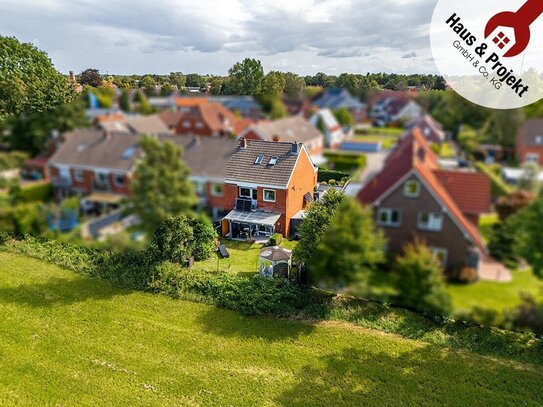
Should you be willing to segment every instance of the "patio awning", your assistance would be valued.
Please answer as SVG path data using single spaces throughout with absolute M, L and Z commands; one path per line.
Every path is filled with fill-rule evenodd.
M 117 204 L 123 199 L 122 195 L 108 193 L 94 192 L 84 198 L 84 200 L 91 202 L 99 203 L 112 204 Z
M 275 226 L 281 215 L 281 214 L 269 212 L 259 211 L 243 211 L 233 210 L 227 215 L 223 219 L 235 222 L 269 226 Z

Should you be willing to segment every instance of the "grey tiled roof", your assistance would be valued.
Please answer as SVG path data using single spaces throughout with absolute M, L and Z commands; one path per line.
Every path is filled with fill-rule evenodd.
M 533 119 L 531 120 L 527 120 L 522 126 L 519 131 L 522 144 L 526 146 L 532 146 L 543 147 L 543 119 Z
M 311 123 L 301 116 L 294 116 L 267 122 L 261 122 L 252 126 L 251 129 L 255 130 L 265 140 L 272 142 L 276 136 L 281 141 L 308 143 L 317 139 L 321 139 L 323 136 Z
M 294 143 L 280 142 L 275 142 L 256 140 L 247 140 L 247 148 L 238 147 L 236 151 L 229 160 L 226 169 L 226 180 L 232 182 L 236 182 L 278 186 L 286 187 L 296 164 L 297 158 L 302 152 L 302 146 L 299 146 L 297 154 L 290 154 Z M 260 154 L 264 157 L 261 164 L 255 164 L 255 161 Z M 277 156 L 277 163 L 274 165 L 269 165 L 270 159 Z

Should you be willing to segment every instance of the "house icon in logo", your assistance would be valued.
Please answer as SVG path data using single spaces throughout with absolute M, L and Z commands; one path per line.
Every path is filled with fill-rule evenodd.
M 528 46 L 530 41 L 530 26 L 543 12 L 543 1 L 539 0 L 527 0 L 517 12 L 506 11 L 494 15 L 488 22 L 485 28 L 485 38 L 489 38 L 497 30 L 497 34 L 491 39 L 501 50 L 509 46 L 511 47 L 505 52 L 504 57 L 513 57 L 518 55 L 524 51 Z M 505 33 L 511 29 L 514 31 L 514 39 L 511 39 L 511 34 Z

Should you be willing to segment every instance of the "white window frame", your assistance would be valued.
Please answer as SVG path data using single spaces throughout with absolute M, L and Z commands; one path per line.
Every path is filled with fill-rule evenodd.
M 421 185 L 420 181 L 411 179 L 405 182 L 404 187 L 404 196 L 410 198 L 416 198 L 420 196 L 421 189 Z M 409 186 L 414 184 L 418 186 L 415 193 L 413 193 L 409 192 Z
M 377 223 L 382 226 L 391 227 L 397 227 L 401 226 L 402 219 L 402 215 L 401 210 L 397 209 L 389 208 L 379 208 L 377 215 Z M 397 212 L 398 216 L 398 220 L 396 223 L 391 221 L 393 212 Z M 382 221 L 381 218 L 382 213 L 387 213 L 387 221 Z
M 430 247 L 430 251 L 432 252 L 432 256 L 437 260 L 439 261 L 440 256 L 440 254 L 442 259 L 440 262 L 443 267 L 447 266 L 448 258 L 448 249 L 440 247 Z
M 192 181 L 193 187 L 196 193 L 201 195 L 205 193 L 205 183 L 202 181 Z
M 75 168 L 73 173 L 74 179 L 77 182 L 84 182 L 85 177 L 84 176 L 84 171 L 83 169 Z
M 526 155 L 525 162 L 530 163 L 534 163 L 539 164 L 540 158 L 540 154 L 538 153 L 527 153 Z
M 443 227 L 444 219 L 444 214 L 441 212 L 419 212 L 417 222 L 417 228 L 420 230 L 437 232 L 442 231 Z M 426 224 L 422 222 L 422 218 L 424 215 L 428 215 L 428 223 Z
M 191 122 L 187 120 L 184 120 L 182 124 L 183 128 L 190 128 L 191 126 Z
M 198 121 L 197 123 L 196 121 L 195 127 L 199 129 L 203 129 L 204 127 L 204 123 L 200 121 Z
M 224 185 L 219 183 L 213 183 L 211 186 L 210 191 L 211 189 L 211 195 L 215 197 L 220 197 L 224 195 Z M 215 189 L 216 186 L 220 187 L 220 192 L 217 192 Z
M 270 189 L 263 189 L 263 200 L 266 202 L 276 202 L 276 190 Z M 266 196 L 266 192 L 272 192 L 274 197 L 272 201 L 272 199 L 267 199 Z

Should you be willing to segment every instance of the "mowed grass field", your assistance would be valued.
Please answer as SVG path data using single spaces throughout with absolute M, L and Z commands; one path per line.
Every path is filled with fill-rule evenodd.
M 251 318 L 210 306 L 171 299 L 164 296 L 121 290 L 42 262 L 15 255 L 0 253 L 0 405 L 54 406 L 105 405 L 270 406 L 421 405 L 543 405 L 543 367 L 494 359 L 467 352 L 457 352 L 346 324 L 290 321 L 267 318 Z

